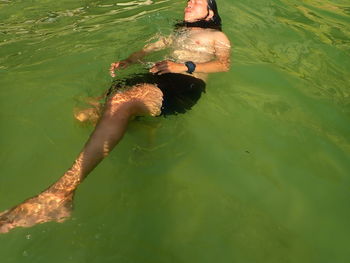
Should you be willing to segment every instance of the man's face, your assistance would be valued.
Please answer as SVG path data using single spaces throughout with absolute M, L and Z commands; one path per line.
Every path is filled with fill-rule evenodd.
M 211 12 L 209 12 L 208 7 L 207 0 L 188 0 L 187 5 L 184 11 L 184 20 L 187 22 L 193 22 L 204 19 L 209 20 L 212 16 Z

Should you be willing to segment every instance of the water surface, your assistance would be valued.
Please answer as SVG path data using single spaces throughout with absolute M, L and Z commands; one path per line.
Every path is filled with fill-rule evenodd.
M 243 262 L 275 263 L 288 262 L 342 263 L 349 261 L 350 212 L 349 208 L 350 140 L 350 6 L 348 1 L 306 0 L 301 1 L 269 0 L 218 0 L 225 31 L 233 45 L 231 72 L 211 75 L 205 93 L 195 107 L 186 114 L 161 118 L 146 118 L 133 122 L 123 140 L 113 152 L 88 178 L 77 191 L 72 219 L 62 224 L 48 223 L 28 229 L 17 229 L 0 237 L 1 262 L 131 262 L 218 262 L 222 263 Z M 184 1 L 47 1 L 0 1 L 0 117 L 1 123 L 0 152 L 0 210 L 4 210 L 43 190 L 60 176 L 69 167 L 93 129 L 75 122 L 72 115 L 73 108 L 80 105 L 83 97 L 102 94 L 112 82 L 107 70 L 111 62 L 125 58 L 156 36 L 169 34 L 176 19 L 181 18 Z M 126 75 L 140 69 L 140 64 L 122 73 Z M 148 57 L 148 61 L 157 61 L 161 54 Z

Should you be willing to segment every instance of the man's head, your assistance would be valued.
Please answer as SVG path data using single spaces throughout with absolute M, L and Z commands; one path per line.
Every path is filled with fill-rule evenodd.
M 215 0 L 188 0 L 187 5 L 184 11 L 184 20 L 183 25 L 189 27 L 213 28 L 214 29 L 221 30 L 221 19 L 218 13 L 218 9 Z
M 213 11 L 209 9 L 208 2 L 207 0 L 188 0 L 187 5 L 184 11 L 184 21 L 189 22 L 195 22 L 200 20 L 204 20 L 208 21 L 214 16 Z

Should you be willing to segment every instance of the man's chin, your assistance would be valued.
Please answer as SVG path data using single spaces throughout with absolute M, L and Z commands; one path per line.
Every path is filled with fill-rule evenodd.
M 187 19 L 187 21 L 185 18 L 184 22 L 189 23 L 194 23 L 198 21 L 198 20 Z
M 184 22 L 192 23 L 197 21 L 197 19 L 192 18 L 185 15 L 184 18 Z

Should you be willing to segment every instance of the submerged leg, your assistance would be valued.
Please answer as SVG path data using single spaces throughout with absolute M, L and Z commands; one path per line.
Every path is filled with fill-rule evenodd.
M 39 223 L 51 221 L 62 222 L 70 215 L 71 211 L 74 192 L 78 186 L 83 180 L 110 152 L 123 136 L 126 130 L 129 119 L 133 116 L 147 115 L 156 116 L 160 114 L 160 110 L 162 103 L 162 93 L 156 86 L 148 84 L 142 84 L 133 87 L 122 93 L 117 93 L 110 97 L 106 104 L 102 115 L 93 132 L 87 142 L 70 169 L 56 182 L 40 194 L 27 200 L 15 207 L 0 214 L 0 233 L 5 233 L 16 227 L 29 227 Z

